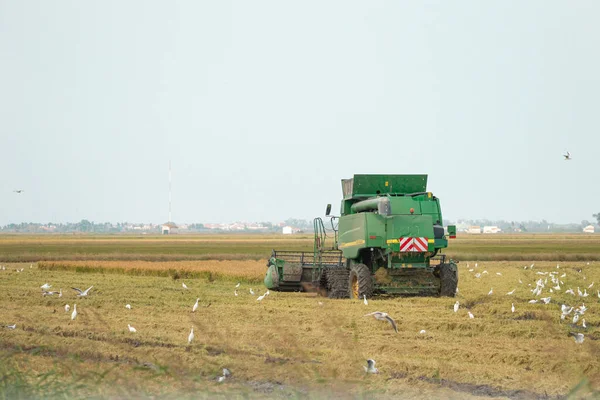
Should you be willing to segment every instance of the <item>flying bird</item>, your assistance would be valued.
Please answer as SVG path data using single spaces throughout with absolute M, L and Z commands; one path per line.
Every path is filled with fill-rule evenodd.
M 195 312 L 197 310 L 199 303 L 199 299 L 198 297 L 194 305 L 193 306 L 192 312 Z
M 75 319 L 77 315 L 76 303 L 75 305 L 74 303 L 74 308 L 72 313 L 71 316 L 71 320 L 75 320 Z
M 584 336 L 582 333 L 570 332 L 569 334 L 570 336 L 574 336 L 575 342 L 578 344 L 582 344 L 584 340 Z
M 91 286 L 84 291 L 80 290 L 82 289 L 72 287 L 72 289 L 78 292 L 77 296 L 79 297 L 83 297 L 88 295 L 90 290 L 94 287 L 92 286 Z
M 23 189 L 19 189 L 17 190 L 12 191 L 19 194 L 25 191 Z
M 367 362 L 367 366 L 363 366 L 364 369 L 366 373 L 371 373 L 376 374 L 379 372 L 377 368 L 375 366 L 376 362 L 372 359 L 368 359 Z
M 563 154 L 564 160 L 572 160 L 572 158 L 569 151 L 567 151 L 566 154 Z
M 188 344 L 191 344 L 192 340 L 193 342 L 194 336 L 193 328 L 192 326 L 191 331 L 188 337 Z
M 134 333 L 137 332 L 136 328 L 132 326 L 129 324 L 128 323 L 128 328 L 130 332 Z
M 376 319 L 381 321 L 385 321 L 389 322 L 397 334 L 398 332 L 397 326 L 395 322 L 387 313 L 383 312 L 376 311 L 365 315 L 363 316 L 372 316 Z
M 363 294 L 364 302 L 363 300 L 364 304 L 364 305 L 368 305 L 368 302 L 365 294 Z

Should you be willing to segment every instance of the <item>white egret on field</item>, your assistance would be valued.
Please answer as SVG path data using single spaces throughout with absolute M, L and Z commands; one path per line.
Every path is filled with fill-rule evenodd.
M 419 332 L 421 334 L 425 334 L 426 333 L 426 329 L 425 331 L 424 329 Z
M 366 373 L 371 373 L 375 374 L 379 372 L 377 368 L 375 367 L 376 361 L 372 359 L 368 359 L 367 362 L 367 366 L 363 366 L 364 369 Z
M 41 289 L 46 290 L 50 289 L 52 286 L 47 283 L 46 283 L 41 286 L 40 287 Z
M 193 328 L 192 326 L 191 331 L 188 337 L 188 344 L 191 344 L 192 340 L 193 342 L 194 336 Z
M 474 315 L 469 311 L 468 314 L 470 319 L 474 319 Z
M 183 282 L 182 281 L 182 286 L 184 289 L 188 289 L 187 285 Z
M 234 295 L 237 296 L 238 296 L 237 290 L 238 289 L 234 290 Z
M 67 312 L 71 309 L 70 308 L 69 304 L 66 304 L 64 308 L 65 308 L 65 312 Z
M 136 328 L 135 328 L 129 324 L 128 323 L 128 328 L 130 332 L 134 333 L 137 332 Z
M 363 294 L 364 302 L 363 300 L 364 304 L 364 305 L 368 305 L 368 302 L 365 294 Z
M 512 313 L 516 312 L 515 311 L 515 307 L 513 302 L 511 308 Z
M 363 316 L 372 316 L 376 319 L 381 321 L 385 321 L 389 322 L 391 326 L 392 326 L 396 333 L 398 333 L 398 331 L 397 326 L 395 322 L 387 313 L 383 312 L 376 311 L 365 315 Z
M 250 287 L 249 291 L 251 295 L 255 295 L 255 293 L 253 289 L 251 288 Z
M 575 324 L 578 322 L 579 318 L 579 314 L 576 313 L 573 318 L 572 323 Z
M 258 297 L 256 301 L 260 301 L 259 302 L 261 301 L 265 298 L 266 294 L 266 293 Z
M 14 329 L 12 330 L 16 329 L 16 324 L 12 324 L 14 325 L 7 325 L 6 328 L 10 329 Z
M 533 299 L 529 301 L 530 304 L 534 304 L 538 302 L 537 301 L 536 299 Z
M 127 309 L 131 309 L 131 305 L 130 304 L 126 304 L 125 308 Z
M 543 304 L 549 304 L 549 303 L 551 299 L 551 297 L 548 297 L 544 298 L 539 299 L 541 300 L 545 303 Z
M 197 309 L 199 305 L 199 299 L 198 297 L 194 305 L 193 306 L 192 312 L 195 312 Z
M 74 303 L 73 311 L 71 315 L 71 320 L 75 320 L 75 319 L 77 315 L 76 303 L 75 305 Z
M 513 291 L 507 292 L 507 295 L 511 295 L 515 293 L 514 292 L 517 290 L 515 289 L 511 290 Z
M 492 295 L 493 293 L 493 289 L 492 287 L 488 293 L 488 295 Z
M 239 288 L 241 283 L 239 282 L 238 282 L 235 287 L 238 288 Z
M 582 327 L 586 329 L 587 329 L 587 326 L 584 318 L 582 321 Z
M 458 299 L 454 305 L 454 312 L 456 313 L 458 310 L 460 305 Z

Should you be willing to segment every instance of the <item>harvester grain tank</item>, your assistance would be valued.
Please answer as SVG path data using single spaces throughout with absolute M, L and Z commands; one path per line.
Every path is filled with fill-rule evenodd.
M 326 215 L 331 218 L 331 228 L 328 232 L 321 218 L 314 219 L 315 236 L 312 252 L 298 252 L 273 250 L 264 281 L 268 289 L 283 291 L 295 291 L 316 289 L 332 298 L 360 298 L 374 294 L 407 295 L 432 295 L 455 296 L 458 280 L 456 262 L 445 257 L 441 252 L 448 246 L 448 237 L 453 238 L 456 234 L 456 226 L 448 226 L 445 234 L 439 199 L 427 190 L 427 175 L 355 175 L 350 179 L 342 179 L 343 198 L 339 216 L 330 216 L 331 204 L 327 208 Z

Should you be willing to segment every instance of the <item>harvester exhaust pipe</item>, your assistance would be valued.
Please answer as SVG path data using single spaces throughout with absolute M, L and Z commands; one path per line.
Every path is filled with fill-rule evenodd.
M 351 208 L 353 212 L 357 213 L 359 212 L 377 210 L 378 214 L 386 216 L 391 215 L 391 208 L 390 201 L 388 197 L 379 197 L 365 200 L 353 204 Z

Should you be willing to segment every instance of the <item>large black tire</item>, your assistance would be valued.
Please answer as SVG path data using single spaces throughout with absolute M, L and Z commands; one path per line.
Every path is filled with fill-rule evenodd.
M 458 272 L 456 264 L 452 263 L 447 263 L 443 264 L 440 264 L 439 271 L 440 278 L 441 282 L 440 291 L 440 296 L 455 297 L 458 283 Z
M 327 285 L 328 289 L 327 294 L 329 298 L 335 299 L 348 298 L 348 282 L 349 270 L 345 268 L 330 268 L 326 270 Z
M 373 290 L 373 280 L 369 268 L 363 264 L 353 264 L 350 270 L 348 281 L 348 296 L 351 298 L 358 298 L 362 300 L 363 296 L 371 297 Z

